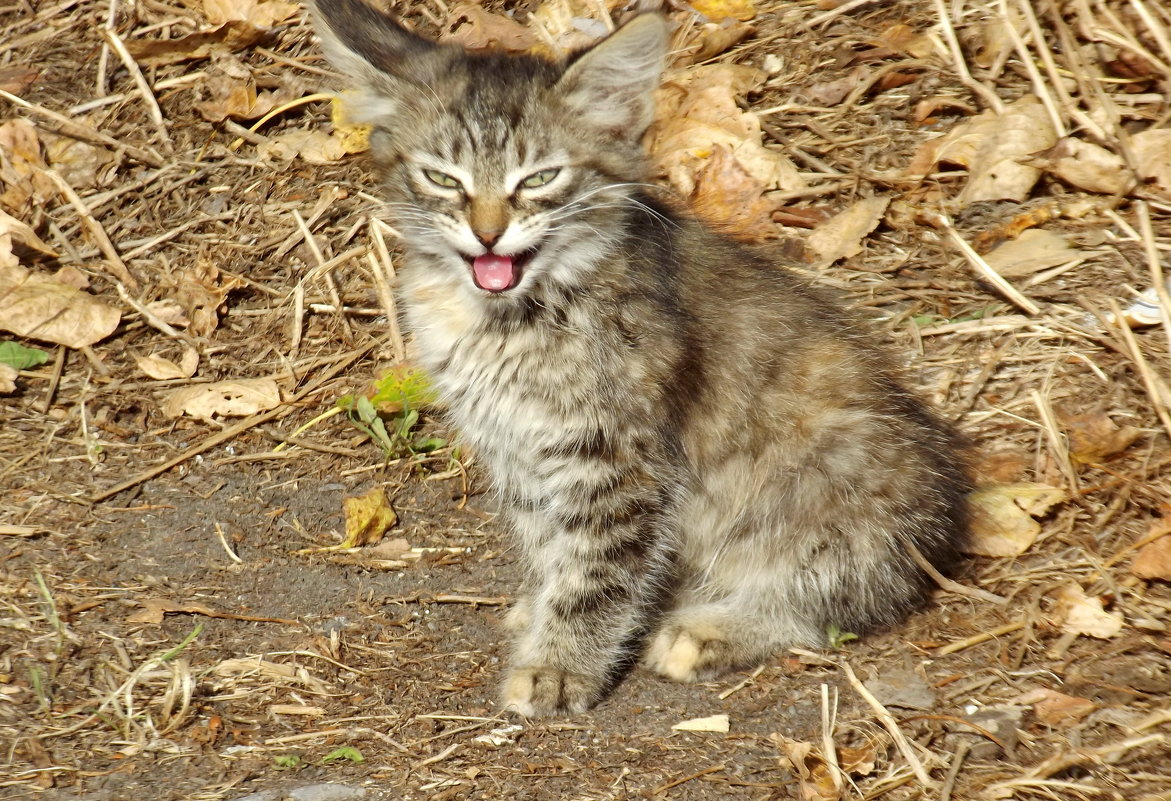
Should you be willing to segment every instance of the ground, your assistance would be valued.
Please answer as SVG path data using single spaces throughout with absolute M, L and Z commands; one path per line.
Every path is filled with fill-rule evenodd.
M 0 136 L 0 209 L 33 227 L 54 256 L 15 233 L 21 265 L 78 286 L 121 314 L 117 326 L 91 343 L 55 346 L 34 332 L 7 338 L 50 351 L 49 363 L 23 368 L 0 408 L 0 798 L 218 800 L 330 782 L 383 799 L 784 799 L 1171 798 L 1171 590 L 1168 583 L 1168 330 L 1157 316 L 1132 331 L 1110 315 L 1152 284 L 1171 245 L 1168 176 L 1143 165 L 1142 133 L 1166 127 L 1170 63 L 1167 10 L 1150 3 L 1063 3 L 1061 16 L 1017 5 L 950 4 L 946 25 L 931 2 L 761 3 L 711 59 L 765 68 L 738 103 L 763 126 L 763 149 L 789 155 L 807 188 L 767 187 L 765 215 L 740 228 L 870 315 L 916 386 L 971 439 L 985 552 L 990 533 L 1013 541 L 999 555 L 975 554 L 907 624 L 820 652 L 796 650 L 710 684 L 675 685 L 637 669 L 595 710 L 572 718 L 528 721 L 502 714 L 495 703 L 509 641 L 501 620 L 517 589 L 517 563 L 483 475 L 436 412 L 410 435 L 443 438 L 439 450 L 386 453 L 343 414 L 316 419 L 384 374 L 404 345 L 391 331 L 394 238 L 376 225 L 377 188 L 364 155 L 274 148 L 289 133 L 330 130 L 326 100 L 294 104 L 251 133 L 215 109 L 294 99 L 336 88 L 297 5 L 71 1 L 0 6 L 0 124 L 25 120 Z M 1076 186 L 1047 168 L 1016 202 L 962 202 L 974 158 L 929 158 L 917 176 L 907 171 L 924 144 L 992 105 L 1036 94 L 1049 100 L 1072 138 L 1105 146 L 1142 178 L 1111 191 Z M 980 252 L 1033 227 L 1062 235 L 1070 255 L 1012 275 L 999 290 L 955 241 L 975 241 Z M 173 389 L 270 377 L 283 393 L 279 403 L 201 417 L 165 409 Z M 343 502 L 380 487 L 399 517 L 382 544 L 342 552 Z M 863 231 L 830 237 L 860 242 L 857 253 L 807 250 L 808 230 L 874 196 L 891 200 Z M 476 11 L 435 2 L 396 8 L 428 34 L 472 18 L 473 34 L 505 41 Z M 199 28 L 236 47 L 203 52 L 188 39 L 175 59 L 140 42 L 181 39 Z M 681 3 L 679 40 L 708 28 Z M 18 333 L 15 308 L 0 290 L 0 329 Z M 123 59 L 102 32 L 109 20 L 134 53 Z M 991 23 L 1008 10 L 1019 31 L 1016 45 Z M 1020 128 L 981 134 L 980 143 L 1014 138 Z M 503 8 L 526 24 L 536 4 Z M 690 732 L 676 723 L 726 714 Z M 146 95 L 125 62 L 140 63 Z

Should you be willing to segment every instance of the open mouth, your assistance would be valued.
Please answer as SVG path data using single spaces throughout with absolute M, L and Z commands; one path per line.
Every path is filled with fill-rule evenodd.
M 487 253 L 468 260 L 475 285 L 479 288 L 492 293 L 504 292 L 513 288 L 521 281 L 525 268 L 536 253 L 535 249 L 512 255 L 503 255 Z

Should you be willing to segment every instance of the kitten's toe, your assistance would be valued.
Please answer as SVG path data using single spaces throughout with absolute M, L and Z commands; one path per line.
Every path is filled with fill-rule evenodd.
M 668 626 L 658 632 L 652 641 L 644 660 L 648 667 L 666 677 L 681 682 L 693 682 L 705 680 L 742 666 L 747 660 L 735 645 L 720 635 L 719 629 L 709 626 Z
M 540 717 L 584 712 L 600 700 L 603 691 L 602 682 L 593 677 L 568 671 L 552 666 L 530 666 L 513 669 L 504 684 L 503 707 L 527 717 Z

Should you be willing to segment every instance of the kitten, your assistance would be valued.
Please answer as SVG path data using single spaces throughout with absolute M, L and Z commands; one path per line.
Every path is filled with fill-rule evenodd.
M 859 632 L 896 623 L 924 599 L 932 583 L 908 553 L 909 544 L 940 568 L 952 562 L 965 529 L 965 480 L 955 436 L 902 387 L 865 327 L 789 271 L 662 205 L 646 183 L 640 140 L 652 120 L 653 96 L 668 49 L 665 20 L 641 15 L 592 48 L 560 63 L 528 55 L 479 54 L 428 42 L 357 0 L 317 0 L 316 24 L 326 55 L 362 90 L 356 116 L 373 126 L 371 150 L 384 175 L 388 214 L 403 235 L 409 259 L 401 274 L 405 314 L 421 354 L 466 441 L 487 467 L 521 545 L 528 576 L 524 598 L 511 614 L 518 636 L 503 703 L 525 715 L 576 713 L 595 705 L 641 655 L 650 668 L 674 680 L 693 681 L 759 662 L 786 645 L 825 645 L 829 629 Z

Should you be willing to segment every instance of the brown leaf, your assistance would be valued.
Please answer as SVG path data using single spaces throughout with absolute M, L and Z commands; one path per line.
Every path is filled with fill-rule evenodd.
M 968 495 L 971 512 L 971 536 L 964 551 L 973 554 L 992 557 L 1009 557 L 1019 555 L 1029 548 L 1041 531 L 1041 527 L 1034 518 L 1043 516 L 1053 506 L 1066 500 L 1069 496 L 1064 490 L 1042 484 L 1020 483 L 979 488 Z
M 1136 168 L 1140 177 L 1164 191 L 1171 191 L 1171 128 L 1147 129 L 1131 137 L 1132 151 L 1136 161 Z
M 1131 572 L 1143 579 L 1158 579 L 1171 582 L 1171 535 L 1164 535 L 1147 544 L 1141 548 L 1131 565 Z
M 213 29 L 196 32 L 173 40 L 131 39 L 125 42 L 127 48 L 138 63 L 148 66 L 160 66 L 189 60 L 206 59 L 219 52 L 234 52 L 253 46 L 270 34 L 268 30 L 248 22 L 236 20 L 227 22 Z
M 58 190 L 54 182 L 43 173 L 49 167 L 42 155 L 41 142 L 35 127 L 25 119 L 16 119 L 0 124 L 0 189 L 0 205 L 20 214 L 27 212 L 30 206 L 40 206 L 57 195 Z
M 873 197 L 860 200 L 816 228 L 809 237 L 806 244 L 812 261 L 823 268 L 842 258 L 851 257 L 861 252 L 864 238 L 876 228 L 882 219 L 890 200 L 884 197 Z
M 1065 237 L 1044 229 L 1031 229 L 1023 232 L 1017 239 L 1006 241 L 984 255 L 985 260 L 996 272 L 1006 277 L 1018 277 L 1030 275 L 1083 257 L 1082 251 L 1070 245 Z
M 904 54 L 919 58 L 927 58 L 936 51 L 931 36 L 917 32 L 912 28 L 904 23 L 898 23 L 887 28 L 869 43 L 894 53 Z
M 163 599 L 149 599 L 139 602 L 143 609 L 126 617 L 128 623 L 162 624 L 165 614 L 194 614 L 214 618 L 261 622 L 275 622 L 290 625 L 296 625 L 297 621 L 285 619 L 245 615 L 216 611 L 202 604 L 173 602 Z
M 777 237 L 778 231 L 770 216 L 776 205 L 764 197 L 762 185 L 744 169 L 727 148 L 717 145 L 713 157 L 696 173 L 694 188 L 689 200 L 695 214 L 714 228 L 745 241 L 761 241 Z
M 76 348 L 92 345 L 113 333 L 120 321 L 120 311 L 86 293 L 47 276 L 33 273 L 19 265 L 11 254 L 10 234 L 0 232 L 0 328 L 22 336 Z
M 866 66 L 857 66 L 846 75 L 842 77 L 827 81 L 816 82 L 808 86 L 803 92 L 804 96 L 814 103 L 820 105 L 830 107 L 838 105 L 856 88 L 865 82 L 870 71 Z
M 37 258 L 56 258 L 58 254 L 39 237 L 29 225 L 0 210 L 0 234 L 8 234 L 10 238 L 11 252 L 19 258 L 27 260 Z
M 775 743 L 781 752 L 782 757 L 797 776 L 801 801 L 839 801 L 842 797 L 843 787 L 826 761 L 821 751 L 810 743 L 790 739 L 774 732 L 768 738 Z
M 0 89 L 19 96 L 24 94 L 35 82 L 40 75 L 40 70 L 22 66 L 0 68 Z
M 6 363 L 0 362 L 0 394 L 10 394 L 16 391 L 16 380 L 20 371 Z
M 215 25 L 237 21 L 243 21 L 264 29 L 270 28 L 294 15 L 299 9 L 299 5 L 278 0 L 203 0 L 204 10 L 209 22 Z
M 204 85 L 211 96 L 209 100 L 196 103 L 195 107 L 203 118 L 211 122 L 219 122 L 227 118 L 242 120 L 258 119 L 278 106 L 287 102 L 295 97 L 296 91 L 286 87 L 270 90 L 258 90 L 255 81 L 250 74 L 244 77 L 240 77 L 219 73 L 208 78 Z
M 1120 427 L 1104 412 L 1099 411 L 1077 415 L 1059 414 L 1060 422 L 1068 437 L 1070 454 L 1080 463 L 1095 463 L 1104 461 L 1123 452 L 1142 435 L 1142 430 L 1128 425 Z
M 1016 699 L 1014 703 L 1032 705 L 1037 719 L 1046 725 L 1058 727 L 1066 727 L 1077 723 L 1095 710 L 1096 705 L 1088 699 L 1072 696 L 1049 689 L 1042 688 L 1027 693 Z
M 713 58 L 725 52 L 754 34 L 757 30 L 753 26 L 747 23 L 727 19 L 718 24 L 710 23 L 702 25 L 699 29 L 698 37 L 689 46 L 689 51 L 679 57 L 677 64 L 697 64 Z
M 294 130 L 271 138 L 265 143 L 258 146 L 257 151 L 262 157 L 270 159 L 289 160 L 299 157 L 312 164 L 328 164 L 341 160 L 347 153 L 346 144 L 337 136 L 325 131 L 317 130 Z
M 1069 184 L 1087 191 L 1105 194 L 1123 194 L 1131 189 L 1136 182 L 1122 157 L 1098 145 L 1069 137 L 1060 140 L 1051 148 L 1038 154 L 1033 163 Z
M 499 49 L 515 52 L 522 52 L 531 49 L 541 41 L 535 33 L 519 23 L 506 17 L 490 13 L 477 5 L 464 2 L 453 8 L 448 20 L 447 31 L 440 37 L 440 41 L 458 44 L 470 50 Z
M 178 364 L 157 354 L 151 354 L 147 356 L 134 356 L 135 360 L 139 368 L 148 376 L 157 380 L 164 380 L 190 378 L 194 375 L 198 366 L 199 357 L 194 348 L 186 347 Z
M 279 388 L 273 378 L 258 378 L 227 380 L 181 388 L 167 395 L 161 405 L 161 409 L 166 416 L 172 418 L 184 415 L 210 420 L 217 416 L 246 416 L 274 408 L 280 404 L 281 400 Z
M 1067 633 L 1091 636 L 1100 639 L 1108 639 L 1116 636 L 1120 633 L 1124 619 L 1121 612 L 1106 612 L 1101 598 L 1087 596 L 1084 590 L 1077 583 L 1071 582 L 1055 591 L 1054 621 Z
M 1053 146 L 1057 139 L 1051 120 L 1041 103 L 1033 96 L 1026 96 L 1008 105 L 1000 116 L 990 109 L 956 126 L 945 136 L 927 143 L 918 151 L 906 174 L 920 176 L 930 173 L 936 163 L 957 164 L 969 168 L 969 180 L 958 198 L 962 206 L 984 200 L 1024 200 L 1041 174 L 1040 168 L 1024 162 L 1037 153 Z

